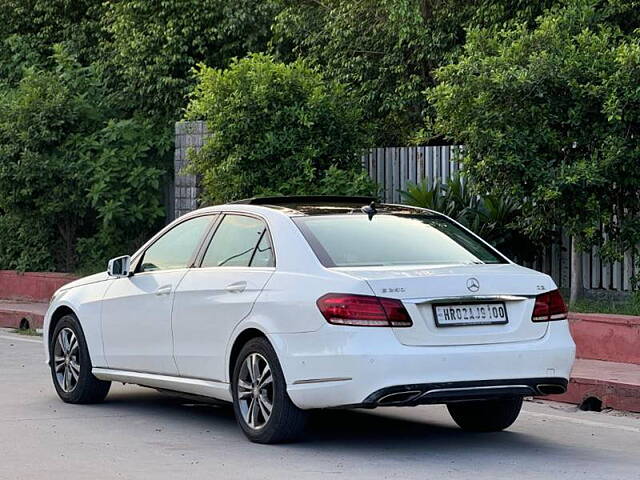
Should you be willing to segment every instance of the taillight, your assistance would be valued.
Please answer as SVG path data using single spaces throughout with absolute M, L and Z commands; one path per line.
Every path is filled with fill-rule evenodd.
M 330 293 L 317 300 L 317 304 L 322 314 L 329 323 L 339 325 L 363 326 L 372 327 L 412 327 L 412 322 L 405 308 L 400 300 L 387 298 L 382 298 L 374 296 Z
M 568 309 L 558 289 L 536 296 L 535 304 L 532 316 L 532 321 L 537 322 L 543 322 L 557 320 L 563 320 L 568 318 Z

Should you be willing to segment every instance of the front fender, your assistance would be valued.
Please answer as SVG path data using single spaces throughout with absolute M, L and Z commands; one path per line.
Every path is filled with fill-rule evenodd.
M 84 335 L 93 367 L 108 367 L 104 354 L 102 335 L 101 317 L 102 309 L 102 299 L 110 283 L 108 280 L 84 285 L 58 292 L 54 295 L 54 299 L 46 312 L 43 324 L 43 338 L 45 361 L 49 363 L 49 339 L 53 320 L 61 308 L 73 312 L 78 319 Z

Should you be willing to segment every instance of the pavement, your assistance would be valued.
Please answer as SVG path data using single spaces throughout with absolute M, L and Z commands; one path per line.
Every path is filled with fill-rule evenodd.
M 231 408 L 199 404 L 165 395 L 142 387 L 114 384 L 105 404 L 83 406 L 63 404 L 56 396 L 43 357 L 41 339 L 16 335 L 7 330 L 0 330 L 0 479 L 172 479 L 319 479 L 336 478 L 361 479 L 570 479 L 640 479 L 640 415 L 610 411 L 597 413 L 580 411 L 574 406 L 552 402 L 526 401 L 519 420 L 505 432 L 486 434 L 464 433 L 455 426 L 443 406 L 424 406 L 412 408 L 383 408 L 370 411 L 329 411 L 316 413 L 311 429 L 301 443 L 268 447 L 249 443 L 237 428 Z
M 586 359 L 577 359 L 572 369 L 570 383 L 566 393 L 549 397 L 554 400 L 576 404 L 580 404 L 589 399 L 596 399 L 602 407 L 635 412 L 640 412 L 640 364 L 635 364 Z

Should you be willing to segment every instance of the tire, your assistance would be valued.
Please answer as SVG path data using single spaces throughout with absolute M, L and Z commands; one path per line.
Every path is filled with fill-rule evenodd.
M 62 317 L 56 326 L 51 337 L 49 352 L 51 373 L 54 386 L 60 398 L 66 403 L 79 404 L 97 403 L 103 401 L 107 395 L 110 388 L 111 382 L 107 381 L 101 381 L 92 375 L 92 366 L 85 338 L 76 315 L 69 314 Z
M 264 338 L 255 338 L 248 341 L 241 350 L 235 362 L 232 378 L 233 409 L 239 425 L 249 440 L 256 443 L 271 444 L 288 442 L 298 439 L 304 430 L 307 420 L 308 414 L 295 406 L 290 399 L 286 390 L 286 384 L 278 358 L 271 344 Z M 252 374 L 249 368 L 251 364 L 255 365 Z M 268 408 L 269 402 L 271 406 L 270 413 Z
M 481 432 L 492 432 L 504 430 L 513 424 L 517 418 L 520 412 L 523 400 L 521 397 L 500 399 L 452 403 L 447 405 L 450 415 L 460 428 L 466 431 Z

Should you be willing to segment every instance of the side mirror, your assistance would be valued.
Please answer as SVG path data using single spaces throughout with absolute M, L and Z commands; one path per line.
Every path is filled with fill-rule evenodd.
M 128 255 L 110 259 L 109 259 L 107 272 L 109 276 L 116 277 L 126 277 L 130 276 L 130 269 L 131 257 Z

